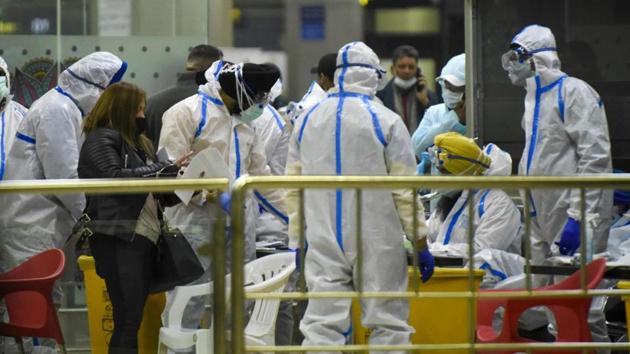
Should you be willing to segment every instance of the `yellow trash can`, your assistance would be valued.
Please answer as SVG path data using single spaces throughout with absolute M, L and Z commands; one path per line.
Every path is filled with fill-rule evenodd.
M 108 346 L 114 328 L 112 305 L 106 287 L 104 280 L 96 274 L 95 263 L 93 257 L 81 256 L 78 259 L 79 268 L 83 271 L 86 290 L 90 339 L 92 354 L 106 354 L 108 351 Z M 143 319 L 138 334 L 139 354 L 155 354 L 157 349 L 159 330 L 161 326 L 161 314 L 165 304 L 165 297 L 164 293 L 154 294 L 149 296 L 145 305 Z
M 409 324 L 416 330 L 411 339 L 412 344 L 446 344 L 467 343 L 475 340 L 471 337 L 468 329 L 469 319 L 470 300 L 466 298 L 430 298 L 426 299 L 410 299 L 410 313 Z M 418 279 L 420 292 L 444 292 L 469 291 L 468 268 L 435 268 L 432 278 L 424 284 Z M 361 309 L 358 301 L 353 301 L 352 318 L 355 344 L 367 344 L 370 334 L 369 330 L 361 326 Z M 485 272 L 481 270 L 473 270 L 475 291 L 477 290 Z M 468 353 L 467 350 L 454 350 L 450 351 L 422 351 L 422 354 L 429 353 Z M 410 266 L 409 271 L 409 290 L 413 287 L 412 277 L 415 271 Z
M 630 323 L 630 296 L 622 296 L 625 305 L 626 319 L 627 323 Z M 630 281 L 619 281 L 617 285 L 618 288 L 626 290 L 630 289 Z M 630 325 L 627 325 L 628 338 L 629 337 L 630 339 Z

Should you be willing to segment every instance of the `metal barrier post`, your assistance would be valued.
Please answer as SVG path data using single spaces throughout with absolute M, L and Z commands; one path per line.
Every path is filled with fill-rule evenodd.
M 468 220 L 467 229 L 468 251 L 468 288 L 471 293 L 475 293 L 474 272 L 474 256 L 475 252 L 474 245 L 474 221 L 475 215 L 474 208 L 475 194 L 473 190 L 467 189 L 467 202 Z M 471 341 L 472 345 L 469 352 L 472 354 L 476 353 L 474 344 L 476 336 L 476 320 L 475 305 L 476 299 L 473 297 L 468 297 L 468 304 L 469 334 L 469 340 Z
M 225 245 L 225 235 L 226 219 L 217 199 L 215 206 L 216 215 L 212 243 L 212 262 L 211 262 L 213 281 L 214 286 L 212 299 L 214 344 L 213 353 L 218 354 L 226 354 L 226 322 L 226 303 L 225 290 L 226 286 L 225 277 L 226 250 Z
M 244 248 L 246 235 L 244 231 L 246 222 L 244 212 L 246 197 L 246 179 L 239 179 L 234 184 L 232 192 L 231 218 L 232 264 L 231 282 L 232 306 L 231 326 L 232 354 L 240 354 L 244 353 Z

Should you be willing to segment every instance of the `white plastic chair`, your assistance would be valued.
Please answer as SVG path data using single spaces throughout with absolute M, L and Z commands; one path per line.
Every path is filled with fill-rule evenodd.
M 212 325 L 206 329 L 191 329 L 181 328 L 181 323 L 185 307 L 193 296 L 207 296 L 213 294 L 213 282 L 195 285 L 175 287 L 173 298 L 167 305 L 166 314 L 166 326 L 160 329 L 158 348 L 158 353 L 166 353 L 168 349 L 179 351 L 195 348 L 195 354 L 211 354 L 213 347 L 213 332 Z M 294 253 L 286 252 L 263 257 L 246 264 L 244 268 L 245 292 L 250 293 L 270 292 L 271 293 L 282 292 L 295 268 Z M 275 345 L 275 326 L 280 300 L 276 299 L 260 299 L 255 301 L 250 319 L 244 331 L 247 345 Z M 230 275 L 226 275 L 226 300 L 230 298 Z

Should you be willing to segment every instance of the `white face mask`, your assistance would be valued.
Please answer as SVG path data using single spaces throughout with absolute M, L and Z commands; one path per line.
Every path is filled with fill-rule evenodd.
M 408 89 L 414 85 L 416 84 L 417 80 L 415 77 L 410 79 L 404 80 L 399 77 L 395 77 L 394 80 L 394 84 L 398 87 L 402 89 Z
M 443 87 L 442 93 L 442 97 L 445 104 L 449 109 L 453 109 L 457 107 L 458 104 L 462 101 L 464 94 L 463 92 L 457 93 L 450 90 L 445 87 Z
M 249 123 L 258 118 L 263 114 L 264 109 L 264 105 L 262 104 L 253 104 L 245 110 L 241 112 L 238 118 L 243 122 L 245 123 Z

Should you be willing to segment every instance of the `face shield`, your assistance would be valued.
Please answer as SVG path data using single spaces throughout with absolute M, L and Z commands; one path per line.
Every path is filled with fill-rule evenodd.
M 531 68 L 531 64 L 532 54 L 523 48 L 519 46 L 504 53 L 501 58 L 501 61 L 503 69 L 508 72 L 508 75 L 511 81 L 514 85 L 523 86 L 525 85 L 525 80 L 534 75 L 534 71 Z
M 253 92 L 246 83 L 243 78 L 242 67 L 241 65 L 237 65 L 235 69 L 236 83 L 235 87 L 236 89 L 236 99 L 240 112 L 240 120 L 249 123 L 262 115 L 264 108 L 269 102 L 269 92 L 261 92 L 256 95 L 251 95 L 247 92 Z

